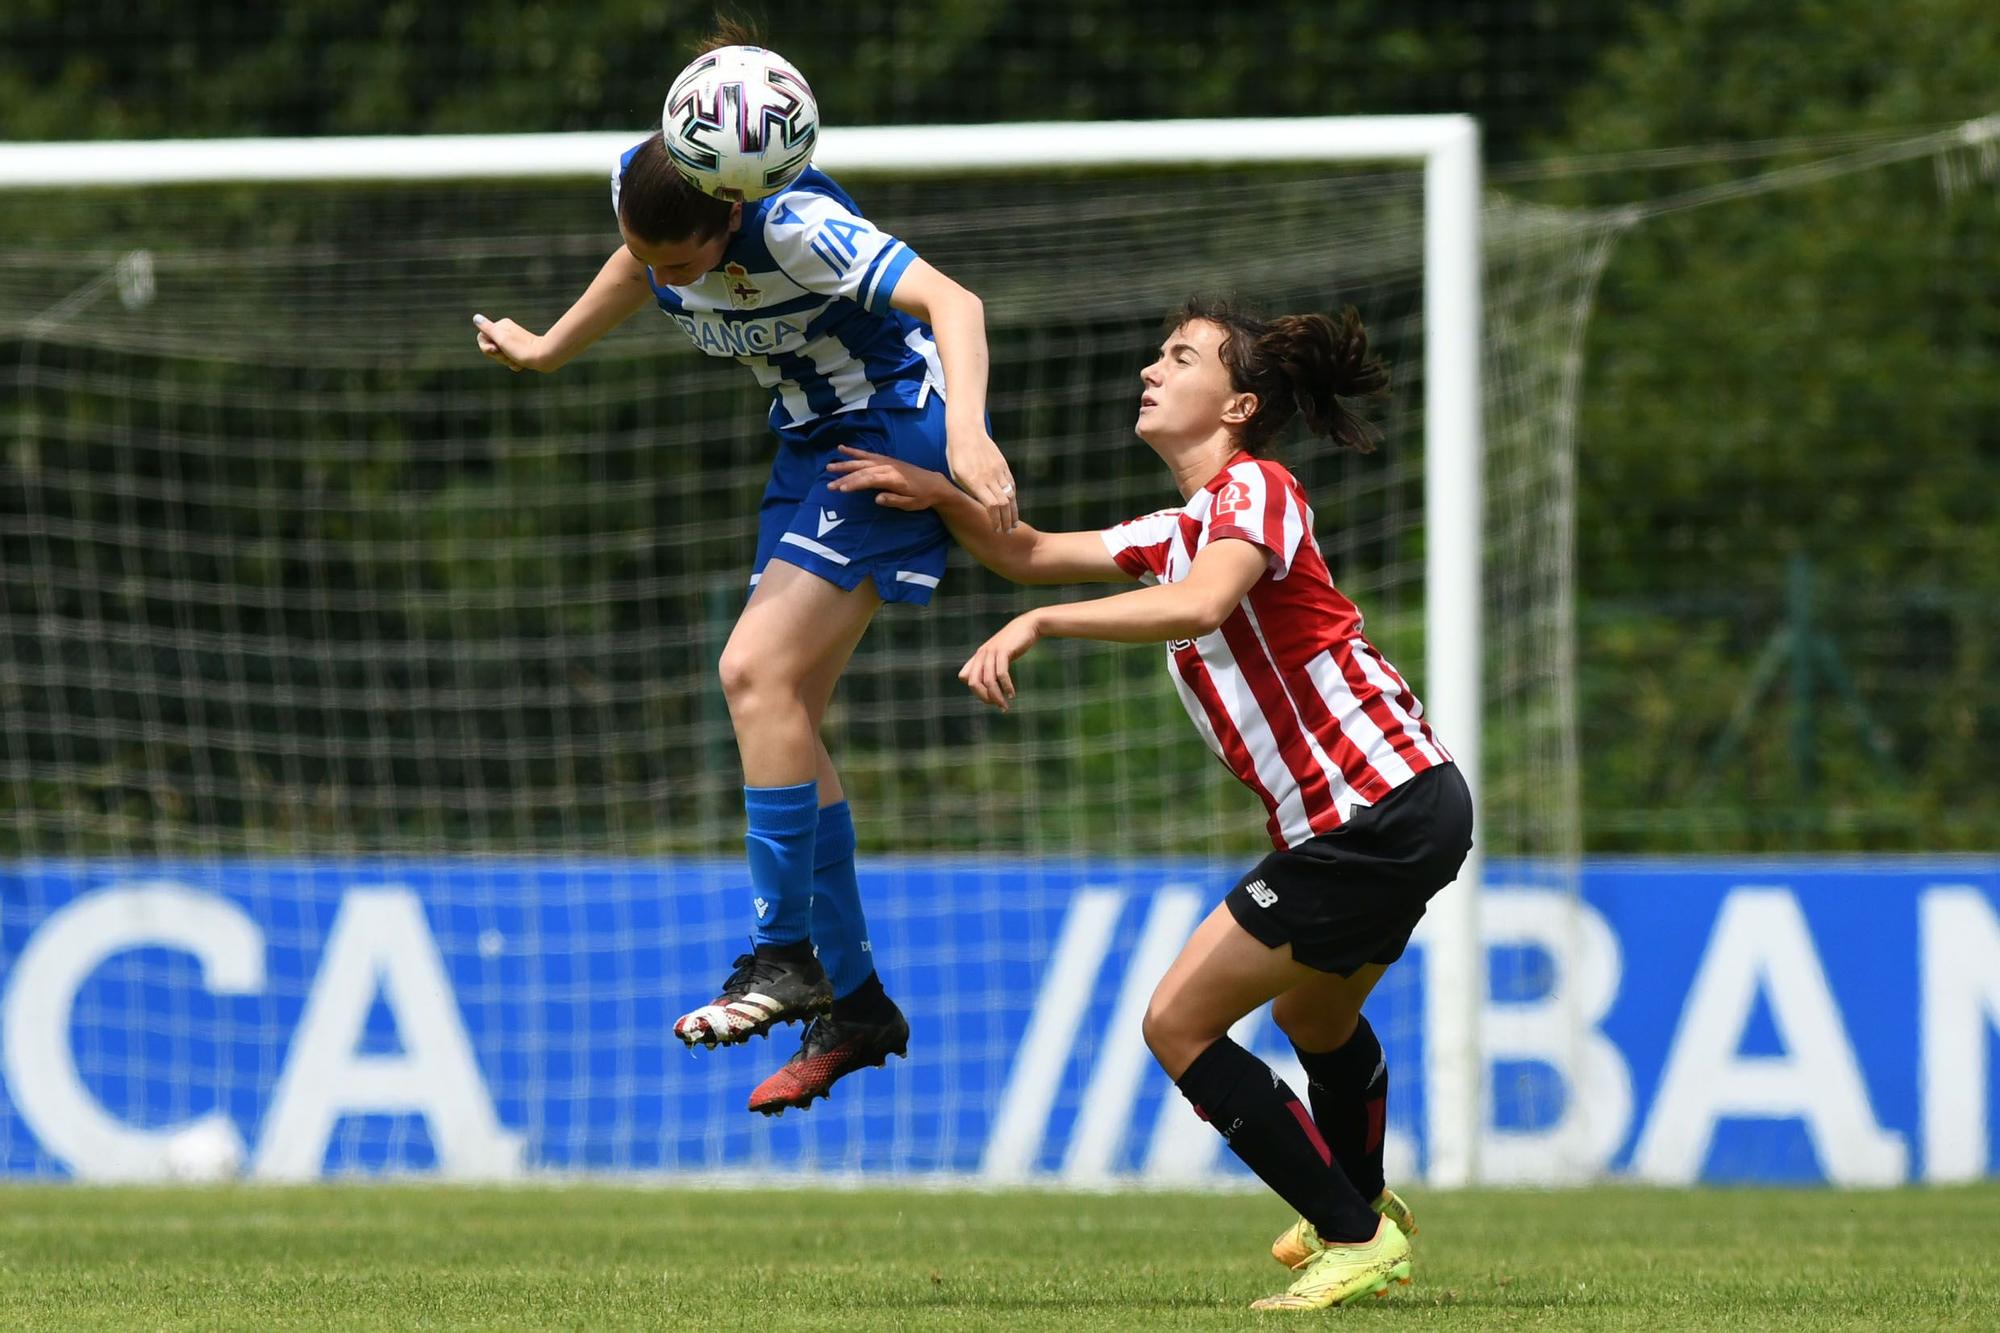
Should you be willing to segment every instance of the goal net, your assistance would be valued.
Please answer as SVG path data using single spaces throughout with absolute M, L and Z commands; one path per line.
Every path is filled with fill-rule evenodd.
M 742 1104 L 796 1038 L 689 1056 L 667 1034 L 676 1013 L 709 997 L 748 934 L 739 769 L 714 665 L 743 597 L 769 457 L 763 392 L 648 310 L 556 376 L 511 375 L 476 354 L 472 312 L 546 328 L 618 243 L 602 171 L 531 181 L 404 180 L 384 156 L 382 179 L 0 189 L 0 805 L 0 967 L 7 1027 L 0 1081 L 0 1168 L 125 1178 L 199 1172 L 203 1142 L 227 1165 L 278 1178 L 370 1170 L 931 1173 L 1090 1181 L 1208 1177 L 1237 1169 L 1145 1056 L 1137 1021 L 1151 984 L 1200 916 L 1265 848 L 1262 811 L 1192 734 L 1156 648 L 1050 644 L 1023 662 L 1011 714 L 984 711 L 953 675 L 973 646 L 1035 599 L 956 557 L 931 609 L 885 608 L 842 679 L 824 732 L 856 812 L 876 962 L 914 1024 L 911 1060 L 852 1077 L 811 1114 L 764 1122 Z M 1318 541 L 1377 644 L 1441 715 L 1432 676 L 1471 666 L 1485 711 L 1439 718 L 1445 743 L 1482 759 L 1484 873 L 1568 893 L 1577 845 L 1569 602 L 1569 434 L 1576 344 L 1612 222 L 1486 200 L 1481 341 L 1483 526 L 1438 530 L 1428 465 L 1426 189 L 1422 163 L 1088 164 L 985 171 L 834 170 L 872 219 L 984 298 L 992 350 L 991 420 L 1037 527 L 1088 530 L 1176 502 L 1171 479 L 1130 428 L 1164 313 L 1191 292 L 1229 293 L 1276 312 L 1358 306 L 1394 374 L 1379 454 L 1343 457 L 1295 435 L 1278 451 L 1314 500 Z M 1392 1168 L 1462 1177 L 1465 1124 L 1542 1123 L 1534 1085 L 1438 1083 L 1439 1037 L 1484 1001 L 1476 966 L 1396 968 L 1369 1008 L 1393 1060 Z M 1441 550 L 1485 558 L 1465 641 L 1438 643 L 1428 572 Z M 1532 954 L 1494 953 L 1493 995 L 1535 991 Z M 1239 1038 L 1297 1078 L 1281 1034 L 1254 1017 Z

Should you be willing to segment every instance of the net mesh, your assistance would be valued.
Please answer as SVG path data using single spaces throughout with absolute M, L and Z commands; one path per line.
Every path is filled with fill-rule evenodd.
M 1074 999 L 1099 1017 L 1129 1009 L 1156 952 L 1266 847 L 1261 809 L 1192 735 L 1156 650 L 1052 643 L 1022 663 L 1014 712 L 986 713 L 953 678 L 969 649 L 1034 598 L 956 557 L 932 609 L 885 608 L 836 691 L 824 733 L 856 811 L 879 964 L 892 992 L 925 996 L 916 1038 L 955 1054 L 862 1079 L 796 1129 L 747 1122 L 736 1056 L 687 1064 L 662 1038 L 678 1008 L 706 1000 L 746 931 L 739 769 L 714 667 L 743 595 L 769 453 L 762 393 L 738 367 L 697 354 L 669 323 L 644 313 L 553 378 L 505 374 L 473 350 L 473 311 L 546 328 L 617 244 L 602 188 L 588 182 L 532 187 L 246 187 L 0 196 L 9 249 L 0 259 L 0 793 L 13 810 L 0 835 L 32 909 L 39 866 L 146 867 L 253 901 L 271 946 L 314 957 L 355 886 L 402 885 L 417 894 L 497 1109 L 532 1163 L 583 1168 L 964 1169 L 993 1162 L 992 1127 L 967 1111 L 1040 1095 L 1041 1132 L 1007 1160 L 1025 1170 L 1184 1172 L 1164 1079 L 1130 1059 L 1138 1033 L 1079 1019 L 1064 1063 L 1033 1096 L 1011 1092 L 1025 1026 L 1055 1000 L 1023 979 L 1066 946 L 1096 958 Z M 1279 452 L 1305 485 L 1334 578 L 1367 614 L 1370 637 L 1423 691 L 1425 543 L 1482 540 L 1487 556 L 1484 850 L 1564 885 L 1577 850 L 1569 579 L 1570 433 L 1578 339 L 1615 221 L 1494 199 L 1486 206 L 1486 532 L 1424 532 L 1421 173 L 1316 169 L 846 181 L 871 217 L 984 298 L 993 357 L 991 413 L 1030 521 L 1045 529 L 1092 529 L 1175 502 L 1170 478 L 1131 432 L 1139 381 L 1166 312 L 1192 291 L 1231 293 L 1275 311 L 1359 307 L 1395 376 L 1379 455 L 1335 455 L 1294 439 Z M 185 988 L 186 954 L 149 947 L 93 972 L 74 1013 L 81 1078 L 140 1124 L 170 1124 L 217 1107 L 252 1127 L 311 989 L 303 972 L 234 999 Z M 422 1114 L 348 1115 L 326 1141 L 326 1165 L 424 1166 L 443 1151 Z M 1393 1051 L 1417 1041 L 1415 992 L 1391 979 L 1370 1009 Z M 359 1049 L 396 1049 L 399 1016 L 391 989 L 352 1020 Z M 1078 1139 L 1085 1095 L 1126 1107 L 1129 1133 Z M 1407 1161 L 1423 1103 L 1416 1089 L 1393 1110 Z M 0 1151 L 47 1170 L 56 1163 L 16 1142 Z

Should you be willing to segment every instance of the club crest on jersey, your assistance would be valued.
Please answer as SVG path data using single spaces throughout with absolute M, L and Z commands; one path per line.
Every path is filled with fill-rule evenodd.
M 764 291 L 752 282 L 746 268 L 740 263 L 732 261 L 724 266 L 725 287 L 732 307 L 736 309 L 751 309 L 757 307 L 764 298 Z
M 1236 514 L 1248 512 L 1252 507 L 1249 489 L 1242 482 L 1231 481 L 1218 493 L 1212 511 L 1215 518 L 1226 518 Z

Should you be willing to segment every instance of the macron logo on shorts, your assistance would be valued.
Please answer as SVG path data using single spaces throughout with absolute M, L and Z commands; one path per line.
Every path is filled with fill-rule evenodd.
M 1259 878 L 1245 885 L 1245 890 L 1258 907 L 1268 909 L 1278 900 L 1278 895 L 1268 887 L 1263 879 Z
M 822 538 L 834 528 L 840 526 L 845 520 L 835 511 L 829 508 L 823 508 L 818 518 L 816 535 Z

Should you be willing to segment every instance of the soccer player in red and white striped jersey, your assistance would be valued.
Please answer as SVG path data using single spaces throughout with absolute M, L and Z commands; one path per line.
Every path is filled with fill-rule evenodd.
M 1455 877 L 1472 840 L 1470 793 L 1407 683 L 1363 634 L 1361 613 L 1334 585 L 1312 534 L 1312 510 L 1295 477 L 1267 451 L 1294 415 L 1337 447 L 1371 451 L 1374 435 L 1350 401 L 1386 393 L 1387 376 L 1355 311 L 1260 319 L 1223 304 L 1192 300 L 1170 318 L 1158 357 L 1144 370 L 1135 432 L 1168 466 L 1184 503 L 1096 532 L 994 531 L 980 506 L 941 475 L 851 449 L 836 489 L 876 489 L 880 505 L 936 509 L 967 551 L 1001 574 L 1025 584 L 1142 579 L 1155 585 L 1088 601 L 1041 607 L 1017 617 L 976 651 L 959 674 L 977 696 L 1005 711 L 1015 692 L 1009 665 L 1045 636 L 1165 644 L 1182 702 L 1207 745 L 1265 804 L 1273 848 L 1196 930 L 1157 988 L 1143 1024 L 1148 1045 L 1187 1098 L 1253 1170 L 1301 1215 L 1272 1251 L 1300 1274 L 1286 1293 L 1257 1303 L 1262 1308 L 1313 1308 L 1343 1303 L 1410 1277 L 1409 1209 L 1384 1183 L 1380 1145 L 1388 1078 L 1379 1043 L 1360 1012 L 1364 998 L 1404 948 L 1429 899 Z M 1237 1019 L 1268 1001 L 1308 1072 L 1311 1113 L 1274 1072 L 1226 1035 Z
M 1165 510 L 1109 528 L 1102 537 L 1119 567 L 1134 577 L 1165 584 L 1185 583 L 1200 552 L 1217 541 L 1239 540 L 1262 557 L 1264 569 L 1214 631 L 1171 644 L 1172 669 L 1184 706 L 1210 748 L 1265 803 L 1272 842 L 1285 849 L 1343 826 L 1356 810 L 1371 806 L 1415 775 L 1450 760 L 1423 718 L 1423 709 L 1402 679 L 1362 634 L 1362 615 L 1334 586 L 1311 532 L 1312 512 L 1297 481 L 1280 463 L 1240 453 L 1176 510 Z

